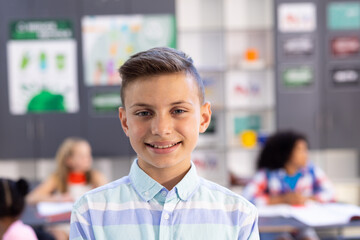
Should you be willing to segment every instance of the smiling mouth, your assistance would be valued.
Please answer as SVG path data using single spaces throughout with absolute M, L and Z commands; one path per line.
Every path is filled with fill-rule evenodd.
M 173 144 L 165 145 L 161 146 L 147 143 L 145 143 L 146 145 L 156 149 L 165 149 L 170 148 L 176 145 L 181 143 L 181 141 Z

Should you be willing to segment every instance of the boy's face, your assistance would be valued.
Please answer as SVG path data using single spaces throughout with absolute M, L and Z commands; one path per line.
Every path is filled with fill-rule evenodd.
M 164 74 L 138 79 L 128 85 L 126 89 L 125 100 L 125 108 L 119 108 L 119 115 L 123 129 L 128 137 L 133 148 L 137 154 L 139 166 L 146 172 L 153 172 L 158 170 L 171 169 L 175 169 L 180 173 L 188 170 L 190 166 L 191 154 L 196 145 L 199 133 L 206 130 L 210 122 L 211 116 L 210 103 L 200 104 L 198 88 L 193 78 L 183 73 L 174 73 L 172 74 Z

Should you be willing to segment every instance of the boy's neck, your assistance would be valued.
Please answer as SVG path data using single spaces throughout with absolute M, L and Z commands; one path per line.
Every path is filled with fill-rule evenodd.
M 144 163 L 139 161 L 138 164 L 141 169 L 152 178 L 160 184 L 170 191 L 172 189 L 180 182 L 190 169 L 191 168 L 191 164 L 189 161 L 186 165 L 186 163 L 180 163 L 179 165 L 171 167 L 172 168 L 161 168 L 161 169 L 153 167 L 149 167 L 145 164 Z

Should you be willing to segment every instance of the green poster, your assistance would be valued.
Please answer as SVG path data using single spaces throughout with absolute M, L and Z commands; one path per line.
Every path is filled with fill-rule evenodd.
M 328 29 L 333 30 L 353 30 L 360 29 L 360 2 L 333 2 L 328 5 L 327 12 Z
M 73 37 L 73 31 L 71 22 L 67 20 L 23 20 L 11 22 L 9 26 L 10 34 L 10 39 L 7 44 L 7 51 L 9 91 L 9 106 L 11 114 L 20 115 L 30 113 L 63 112 L 70 113 L 78 112 L 79 107 L 78 95 L 77 74 L 76 43 Z
M 307 86 L 311 84 L 313 81 L 314 76 L 313 75 L 313 69 L 307 66 L 301 66 L 299 67 L 295 67 L 289 68 L 283 71 L 282 76 L 284 86 L 289 87 Z

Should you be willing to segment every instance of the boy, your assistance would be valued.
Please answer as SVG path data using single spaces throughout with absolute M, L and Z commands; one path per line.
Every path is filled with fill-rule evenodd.
M 137 159 L 133 162 L 129 175 L 85 194 L 74 206 L 71 221 L 70 239 L 207 239 L 259 239 L 257 223 L 257 212 L 254 206 L 243 198 L 220 186 L 199 177 L 194 166 L 191 162 L 191 154 L 196 145 L 199 134 L 205 131 L 210 122 L 211 116 L 210 103 L 204 102 L 204 87 L 191 59 L 181 52 L 171 48 L 154 48 L 134 55 L 119 69 L 123 81 L 121 92 L 123 107 L 119 107 L 119 116 L 122 127 L 137 155 Z

